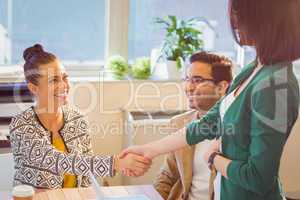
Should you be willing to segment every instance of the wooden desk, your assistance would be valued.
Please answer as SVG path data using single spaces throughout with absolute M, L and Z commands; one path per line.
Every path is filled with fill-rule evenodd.
M 300 191 L 295 191 L 291 192 L 286 192 L 286 194 L 287 200 L 300 200 Z
M 96 200 L 96 195 L 92 187 L 87 188 L 64 189 L 48 190 L 38 190 L 35 195 L 34 200 Z M 106 187 L 102 187 L 103 192 L 107 197 L 133 195 L 137 195 L 144 194 L 152 200 L 164 200 L 155 189 L 154 189 L 152 185 L 139 185 L 137 186 L 118 186 Z M 11 191 L 0 191 L 0 200 L 11 200 Z

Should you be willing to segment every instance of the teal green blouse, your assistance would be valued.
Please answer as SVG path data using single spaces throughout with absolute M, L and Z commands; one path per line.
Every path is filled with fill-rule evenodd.
M 189 145 L 193 145 L 207 139 L 213 139 L 222 136 L 222 149 L 224 156 L 232 160 L 231 164 L 227 168 L 228 179 L 222 176 L 221 185 L 221 200 L 278 200 L 282 198 L 278 176 L 281 155 L 288 136 L 298 116 L 299 100 L 299 89 L 298 82 L 294 74 L 291 63 L 280 63 L 282 64 L 266 65 L 259 71 L 242 92 L 238 95 L 225 114 L 222 123 L 220 118 L 219 109 L 220 103 L 222 99 L 202 118 L 187 125 L 187 132 L 186 139 Z M 228 94 L 250 76 L 256 65 L 255 61 L 244 68 L 242 72 L 235 78 L 228 92 Z

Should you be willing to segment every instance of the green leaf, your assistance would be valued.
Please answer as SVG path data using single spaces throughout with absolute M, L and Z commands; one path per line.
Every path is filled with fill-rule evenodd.
M 141 79 L 147 79 L 151 75 L 151 71 L 150 58 L 146 57 L 140 57 L 142 58 L 137 58 L 132 66 L 132 75 L 134 78 Z
M 154 22 L 158 24 L 162 24 L 168 26 L 170 25 L 167 21 L 161 18 L 158 18 L 158 17 L 154 19 Z
M 109 68 L 116 76 L 121 77 L 125 76 L 128 72 L 128 64 L 126 60 L 126 59 L 119 55 L 113 55 L 115 56 L 111 56 L 108 60 L 108 66 Z
M 195 26 L 198 21 L 201 21 L 200 18 L 194 18 L 186 20 L 177 19 L 177 17 L 173 15 L 168 15 L 162 19 L 160 18 L 156 18 L 156 22 L 164 25 L 167 32 L 166 33 L 162 48 L 161 53 L 164 57 L 175 61 L 179 59 L 184 60 L 189 56 L 196 50 L 203 48 L 203 42 L 200 38 L 202 32 L 198 30 Z
M 171 25 L 175 27 L 176 30 L 177 24 L 177 20 L 176 16 L 172 15 L 168 15 L 169 20 L 171 21 Z
M 180 70 L 182 67 L 184 61 L 183 61 L 182 57 L 178 57 L 176 60 L 176 64 L 177 70 Z

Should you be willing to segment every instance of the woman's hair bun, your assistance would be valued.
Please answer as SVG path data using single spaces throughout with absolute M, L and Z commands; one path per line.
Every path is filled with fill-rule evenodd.
M 29 61 L 34 55 L 39 54 L 44 52 L 42 45 L 38 44 L 35 44 L 35 45 L 26 49 L 23 53 L 23 57 L 25 61 Z

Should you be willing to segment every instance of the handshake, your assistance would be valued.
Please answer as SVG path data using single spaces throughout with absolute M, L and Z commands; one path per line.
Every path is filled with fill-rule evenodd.
M 118 155 L 114 157 L 114 169 L 119 172 L 120 172 L 124 175 L 133 177 L 137 177 L 142 176 L 148 171 L 151 166 L 154 155 L 149 148 L 147 148 L 145 144 L 141 146 L 133 146 L 128 148 L 124 150 Z
M 150 143 L 138 146 L 132 146 L 122 151 L 119 155 L 114 158 L 115 164 L 114 169 L 122 173 L 123 175 L 136 177 L 144 175 L 148 171 L 151 166 L 153 158 L 159 155 L 170 151 L 166 145 Z M 206 151 L 203 157 L 207 164 L 209 165 L 209 159 L 211 155 L 215 152 L 219 152 L 221 144 L 221 140 L 214 140 Z

